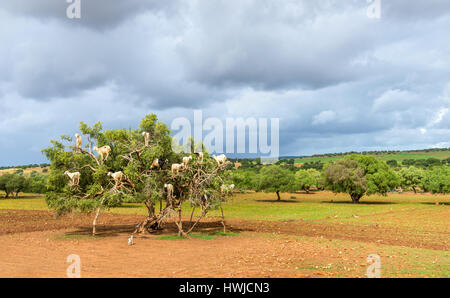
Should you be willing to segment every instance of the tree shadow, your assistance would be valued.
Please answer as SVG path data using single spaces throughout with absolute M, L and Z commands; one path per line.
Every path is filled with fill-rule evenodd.
M 0 195 L 0 199 L 14 200 L 29 199 L 41 199 L 45 196 L 42 195 L 24 196 L 19 195 L 18 197 L 14 196 L 10 196 L 6 198 L 4 195 Z
M 438 202 L 439 204 L 438 206 L 444 205 L 446 206 L 450 206 L 450 202 Z M 422 202 L 419 204 L 428 205 L 436 205 L 436 203 L 428 202 Z
M 96 229 L 96 236 L 101 237 L 113 237 L 126 234 L 127 235 L 132 234 L 136 226 L 133 224 L 129 224 L 127 225 L 98 225 Z M 199 222 L 192 232 L 204 234 L 203 233 L 219 232 L 223 231 L 223 226 L 221 221 L 216 221 L 212 222 Z M 162 229 L 155 230 L 148 233 L 140 234 L 144 236 L 153 235 L 177 235 L 178 229 L 174 222 L 167 222 L 169 223 L 164 223 Z M 92 226 L 88 226 L 84 227 L 81 227 L 76 230 L 64 234 L 67 236 L 75 236 L 79 235 L 84 236 L 90 236 L 92 233 Z M 230 226 L 226 226 L 227 232 L 236 232 L 238 233 L 244 231 L 243 229 L 235 228 Z M 182 224 L 184 228 L 185 226 L 185 231 L 190 228 L 191 224 L 189 221 L 183 221 Z
M 298 191 L 293 194 L 309 195 L 315 195 L 316 193 L 316 191 L 308 191 L 310 192 L 302 191 Z
M 370 201 L 361 201 L 357 204 L 352 203 L 352 201 L 321 201 L 321 203 L 326 204 L 341 204 L 346 205 L 346 204 L 354 206 L 363 205 L 393 205 L 398 204 L 400 203 L 394 202 L 388 202 Z
M 145 208 L 141 205 L 121 205 L 117 207 L 117 208 L 138 209 L 143 209 Z
M 273 199 L 275 200 L 255 200 L 255 202 L 272 203 L 301 203 L 301 201 L 297 201 L 297 199 L 284 200 L 286 199 L 279 200 Z

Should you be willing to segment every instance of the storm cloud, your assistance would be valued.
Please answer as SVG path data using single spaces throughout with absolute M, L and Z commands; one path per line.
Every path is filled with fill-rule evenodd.
M 432 147 L 449 147 L 450 69 L 450 2 L 445 0 L 415 1 L 381 0 L 381 14 L 379 19 L 368 18 L 367 13 L 368 3 L 364 0 L 333 1 L 281 0 L 112 1 L 100 0 L 81 0 L 81 19 L 68 19 L 65 12 L 69 4 L 64 0 L 8 0 L 0 2 L 0 144 L 0 165 L 26 164 L 45 161 L 39 150 L 48 146 L 49 139 L 76 132 L 79 120 L 91 123 L 102 121 L 107 128 L 134 127 L 145 114 L 153 112 L 169 124 L 176 117 L 192 118 L 194 109 L 201 109 L 207 117 L 280 117 L 280 155 L 299 155 L 356 150 L 399 149 L 418 149 Z

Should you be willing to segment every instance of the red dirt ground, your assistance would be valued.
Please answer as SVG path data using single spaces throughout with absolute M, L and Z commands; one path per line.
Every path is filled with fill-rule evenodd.
M 181 240 L 159 240 L 158 236 L 162 234 L 174 235 L 175 225 L 168 223 L 163 231 L 151 235 L 147 234 L 136 237 L 134 247 L 127 246 L 127 239 L 135 224 L 142 220 L 142 216 L 132 215 L 102 214 L 99 219 L 99 236 L 95 239 L 88 236 L 91 230 L 92 217 L 84 215 L 68 216 L 56 218 L 52 212 L 44 211 L 1 210 L 0 218 L 0 277 L 66 277 L 66 257 L 71 254 L 77 254 L 81 257 L 83 277 L 271 277 L 332 276 L 320 270 L 316 272 L 297 270 L 296 266 L 304 261 L 335 260 L 342 257 L 336 254 L 336 250 L 325 243 L 307 240 L 313 237 L 326 241 L 336 239 L 353 240 L 374 245 L 386 244 L 445 251 L 450 249 L 448 233 L 421 233 L 403 228 L 392 228 L 375 225 L 358 225 L 336 222 L 321 223 L 309 221 L 263 221 L 227 220 L 228 231 L 241 232 L 240 236 L 217 237 L 214 241 L 194 238 Z M 348 276 L 363 276 L 360 266 L 365 260 L 366 252 L 352 252 L 347 262 L 354 265 Z M 210 220 L 199 225 L 197 232 L 203 233 L 222 230 L 220 221 Z M 87 235 L 79 239 L 70 238 L 70 235 Z M 292 237 L 292 235 L 307 237 Z

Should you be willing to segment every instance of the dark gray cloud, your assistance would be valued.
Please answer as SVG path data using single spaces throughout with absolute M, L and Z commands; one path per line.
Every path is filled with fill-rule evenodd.
M 111 29 L 125 21 L 133 18 L 137 15 L 144 14 L 148 12 L 165 14 L 166 13 L 174 14 L 178 0 L 167 0 L 163 1 L 155 0 L 133 0 L 121 1 L 99 0 L 81 0 L 81 19 L 75 21 L 67 18 L 66 13 L 67 9 L 74 0 L 69 3 L 64 0 L 37 0 L 35 1 L 21 0 L 2 1 L 1 7 L 6 10 L 18 15 L 28 17 L 33 17 L 46 22 L 54 19 L 67 25 L 82 26 L 103 30 L 107 30 Z
M 450 43 L 447 37 L 450 24 L 450 1 L 418 1 L 382 0 L 381 19 L 369 19 L 366 14 L 368 3 L 364 0 L 339 1 L 263 0 L 133 1 L 82 0 L 82 19 L 69 21 L 65 14 L 68 3 L 62 0 L 13 0 L 0 2 L 0 111 L 0 138 L 11 140 L 0 144 L 0 165 L 43 161 L 40 149 L 48 145 L 48 140 L 64 133 L 74 133 L 80 119 L 91 123 L 102 120 L 108 128 L 136 126 L 145 113 L 155 112 L 168 123 L 176 117 L 192 117 L 192 109 L 202 109 L 207 117 L 280 117 L 281 155 L 306 154 L 354 150 L 417 148 L 436 146 L 450 146 L 448 139 L 450 120 Z
M 405 20 L 415 22 L 420 21 L 418 20 L 435 19 L 444 16 L 448 16 L 450 9 L 450 2 L 446 0 L 413 1 L 397 0 L 392 0 L 390 1 L 382 1 L 382 14 L 386 17 L 391 18 L 397 21 L 401 20 Z

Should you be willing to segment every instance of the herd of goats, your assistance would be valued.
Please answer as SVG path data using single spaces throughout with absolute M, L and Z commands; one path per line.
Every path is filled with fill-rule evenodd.
M 171 169 L 172 175 L 175 175 L 185 168 L 187 168 L 192 156 L 184 156 L 181 164 L 175 163 L 171 165 Z M 98 154 L 98 158 L 103 162 L 107 160 L 111 151 L 111 147 L 107 145 L 100 147 L 95 146 L 93 149 Z M 115 184 L 114 189 L 117 189 L 122 184 L 124 180 L 128 180 L 122 170 L 114 173 L 110 172 L 107 175 L 113 179 Z M 78 187 L 79 185 L 81 174 L 80 172 L 74 172 L 66 171 L 63 173 L 69 177 L 69 185 L 72 187 Z M 212 154 L 212 158 L 217 162 L 219 166 L 224 165 L 228 159 L 224 154 L 217 156 Z M 75 152 L 82 152 L 82 137 L 77 133 L 75 134 L 76 140 Z M 234 189 L 235 184 L 226 185 L 224 183 L 221 187 L 221 193 L 231 193 Z M 169 196 L 173 195 L 174 188 L 172 184 L 164 184 L 164 188 L 167 192 Z M 143 132 L 145 147 L 149 147 L 150 136 L 149 132 Z M 161 167 L 161 162 L 159 159 L 155 159 L 150 168 L 152 169 Z M 203 162 L 203 152 L 194 153 L 198 156 L 199 162 Z

